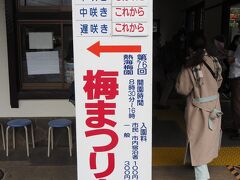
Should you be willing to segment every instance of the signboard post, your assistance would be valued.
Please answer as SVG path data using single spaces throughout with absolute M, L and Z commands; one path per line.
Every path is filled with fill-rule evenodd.
M 95 179 L 102 180 L 151 180 L 152 158 L 152 0 L 73 0 L 72 4 L 73 10 L 74 61 L 75 71 L 76 117 L 77 154 L 78 164 L 78 179 L 91 180 Z

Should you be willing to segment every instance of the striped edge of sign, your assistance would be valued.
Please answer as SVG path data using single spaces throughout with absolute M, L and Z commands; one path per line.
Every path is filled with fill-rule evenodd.
M 228 165 L 227 167 L 226 165 L 227 169 L 232 173 L 230 174 L 233 174 L 237 180 L 240 180 L 240 173 L 235 169 L 239 169 L 240 171 L 240 166 L 232 166 Z

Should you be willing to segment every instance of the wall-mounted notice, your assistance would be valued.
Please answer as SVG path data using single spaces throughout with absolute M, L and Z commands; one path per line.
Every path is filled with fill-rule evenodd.
M 28 75 L 34 75 L 51 74 L 58 74 L 60 73 L 59 62 L 59 55 L 58 51 L 43 51 L 39 52 L 28 52 L 26 53 L 27 63 Z
M 29 35 L 29 49 L 53 49 L 53 33 L 51 32 L 30 32 Z
M 76 110 L 78 174 L 78 180 L 93 180 L 151 180 L 152 156 L 152 31 L 152 0 L 133 0 L 129 1 L 125 0 L 73 0 L 74 57 L 75 77 Z

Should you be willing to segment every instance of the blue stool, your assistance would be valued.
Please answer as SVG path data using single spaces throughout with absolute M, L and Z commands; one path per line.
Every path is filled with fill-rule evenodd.
M 68 132 L 69 148 L 70 158 L 72 155 L 72 145 L 73 147 L 72 140 L 72 131 L 71 127 L 72 121 L 71 121 L 67 119 L 57 119 L 49 121 L 48 126 L 49 124 L 48 137 L 48 157 L 50 157 L 50 144 L 51 146 L 52 151 L 53 149 L 53 128 L 67 128 Z
M 26 139 L 26 143 L 27 155 L 29 158 L 29 146 L 28 135 L 28 131 L 27 126 L 31 125 L 32 142 L 33 148 L 35 148 L 34 137 L 32 121 L 28 119 L 13 119 L 15 120 L 11 120 L 7 122 L 6 135 L 6 156 L 8 156 L 8 134 L 9 128 L 12 128 L 13 130 L 13 149 L 17 148 L 16 147 L 15 138 L 15 128 L 24 127 L 25 131 Z

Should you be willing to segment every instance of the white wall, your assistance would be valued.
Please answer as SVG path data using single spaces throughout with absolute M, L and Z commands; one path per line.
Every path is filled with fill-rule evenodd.
M 8 73 L 8 68 L 7 45 L 6 33 L 5 10 L 5 6 L 4 4 L 5 0 L 0 0 L 0 117 L 64 117 L 68 117 L 75 116 L 74 108 L 72 104 L 71 104 L 66 100 L 24 100 L 19 103 L 20 108 L 16 109 L 11 109 L 10 104 L 9 84 Z
M 176 33 L 181 26 L 182 25 L 184 25 L 185 15 L 184 9 L 186 4 L 186 0 L 154 0 L 154 18 L 159 19 L 160 19 L 160 28 L 162 36 L 162 44 L 166 41 L 167 41 L 171 40 L 172 36 Z

